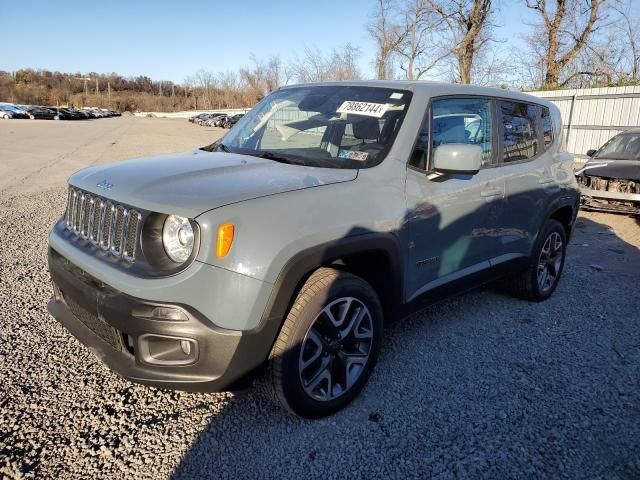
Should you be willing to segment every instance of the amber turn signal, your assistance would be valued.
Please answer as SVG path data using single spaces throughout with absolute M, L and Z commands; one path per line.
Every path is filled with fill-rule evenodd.
M 217 257 L 225 257 L 228 253 L 232 245 L 234 236 L 234 224 L 222 224 L 218 226 L 216 248 L 216 253 Z

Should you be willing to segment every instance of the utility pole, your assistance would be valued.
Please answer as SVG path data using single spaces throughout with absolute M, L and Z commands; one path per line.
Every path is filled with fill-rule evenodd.
M 159 96 L 162 96 L 162 81 L 160 81 L 159 84 Z
M 175 86 L 172 82 L 172 97 L 175 97 Z
M 110 83 L 109 81 L 107 85 L 108 95 L 108 102 L 110 108 L 111 106 L 111 92 Z
M 99 90 L 98 77 L 95 78 L 96 83 L 96 87 L 95 91 L 97 96 L 99 95 Z

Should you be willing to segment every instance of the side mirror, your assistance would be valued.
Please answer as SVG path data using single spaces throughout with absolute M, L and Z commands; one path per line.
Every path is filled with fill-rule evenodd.
M 591 149 L 587 151 L 586 154 L 589 157 L 593 157 L 597 151 L 598 150 L 592 149 Z
M 453 144 L 443 144 L 435 148 L 433 166 L 435 171 L 443 173 L 475 174 L 480 171 L 482 159 L 482 148 L 477 145 L 451 143 Z

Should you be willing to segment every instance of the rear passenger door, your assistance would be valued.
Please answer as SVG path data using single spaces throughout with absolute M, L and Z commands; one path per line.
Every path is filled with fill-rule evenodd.
M 551 169 L 553 157 L 548 148 L 553 142 L 553 130 L 549 111 L 546 107 L 522 102 L 502 100 L 498 102 L 500 149 L 500 169 L 505 181 L 505 211 L 499 227 L 496 232 L 501 246 L 501 255 L 493 260 L 494 264 L 528 255 L 531 249 L 547 205 L 557 192 L 558 186 L 553 180 Z

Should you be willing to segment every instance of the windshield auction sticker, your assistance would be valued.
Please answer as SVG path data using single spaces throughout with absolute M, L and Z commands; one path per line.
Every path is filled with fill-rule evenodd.
M 366 102 L 350 101 L 346 101 L 338 108 L 337 113 L 353 114 L 381 118 L 387 110 L 387 105 L 383 104 Z

